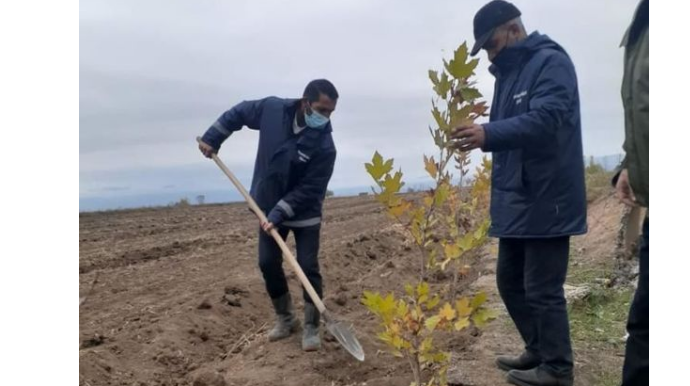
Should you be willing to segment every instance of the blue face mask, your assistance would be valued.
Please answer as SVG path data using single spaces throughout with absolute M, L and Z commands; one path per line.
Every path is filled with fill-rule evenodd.
M 319 113 L 315 110 L 310 108 L 312 114 L 308 114 L 305 110 L 305 121 L 307 125 L 311 128 L 316 129 L 323 129 L 329 121 L 329 118 L 326 117 Z

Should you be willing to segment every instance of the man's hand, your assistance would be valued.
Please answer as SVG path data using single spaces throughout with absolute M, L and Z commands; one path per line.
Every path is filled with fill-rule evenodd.
M 265 221 L 261 223 L 261 226 L 262 228 L 265 232 L 270 234 L 271 230 L 275 228 L 274 227 L 273 223 L 266 221 Z
M 635 207 L 638 206 L 634 193 L 629 183 L 628 169 L 623 169 L 620 173 L 616 186 L 616 190 L 617 196 L 621 202 L 631 207 Z
M 450 137 L 454 141 L 451 145 L 451 147 L 464 151 L 470 151 L 474 149 L 481 148 L 485 145 L 485 132 L 483 126 L 477 124 L 473 124 L 468 126 L 460 126 L 451 130 Z
M 211 159 L 213 154 L 217 153 L 217 150 L 215 149 L 211 146 L 201 141 L 199 143 L 199 149 L 204 156 Z

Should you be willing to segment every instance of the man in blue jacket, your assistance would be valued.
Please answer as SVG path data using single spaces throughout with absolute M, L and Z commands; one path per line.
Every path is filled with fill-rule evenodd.
M 322 206 L 333 170 L 336 157 L 336 149 L 331 135 L 332 129 L 330 118 L 336 106 L 338 94 L 332 83 L 324 79 L 317 79 L 308 84 L 301 99 L 283 99 L 275 97 L 242 102 L 222 114 L 203 136 L 200 150 L 207 158 L 218 151 L 222 143 L 234 132 L 245 126 L 259 131 L 259 143 L 250 193 L 262 210 L 267 214 L 268 222 L 260 224 L 265 232 L 259 231 L 259 265 L 277 316 L 277 322 L 268 335 L 270 342 L 286 338 L 299 328 L 299 322 L 295 316 L 286 278 L 282 266 L 282 253 L 277 244 L 268 233 L 274 226 L 285 240 L 291 230 L 295 237 L 298 263 L 320 297 L 323 296 L 322 278 L 319 271 L 318 256 Z M 305 303 L 302 346 L 305 351 L 317 351 L 321 345 L 318 331 L 320 315 L 305 290 L 303 296 Z
M 535 32 L 528 35 L 520 19 L 521 12 L 509 2 L 497 0 L 489 3 L 479 10 L 474 19 L 475 44 L 471 55 L 484 48 L 492 64 L 490 70 L 496 79 L 489 123 L 458 127 L 452 133 L 458 148 L 469 151 L 478 148 L 493 155 L 490 236 L 499 238 L 497 281 L 499 292 L 525 344 L 525 351 L 517 357 L 504 356 L 497 358 L 497 367 L 508 371 L 508 382 L 520 385 L 573 385 L 573 360 L 569 331 L 569 324 L 563 287 L 568 267 L 570 236 L 586 234 L 586 200 L 578 89 L 574 66 L 564 49 L 545 35 Z

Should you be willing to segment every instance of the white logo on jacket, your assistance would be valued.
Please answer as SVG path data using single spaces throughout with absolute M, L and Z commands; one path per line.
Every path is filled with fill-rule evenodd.
M 527 91 L 525 90 L 523 91 L 518 93 L 512 96 L 515 101 L 516 106 L 517 105 L 521 103 L 523 99 L 523 98 L 527 96 Z

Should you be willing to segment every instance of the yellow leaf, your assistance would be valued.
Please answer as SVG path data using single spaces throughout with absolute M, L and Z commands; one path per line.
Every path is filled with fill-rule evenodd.
M 426 212 L 424 208 L 420 207 L 414 212 L 413 217 L 414 221 L 415 221 L 420 224 L 424 221 L 424 217 Z
M 389 159 L 384 163 L 381 155 L 380 155 L 377 150 L 372 158 L 372 162 L 365 164 L 366 169 L 371 176 L 375 181 L 379 181 L 383 176 L 392 170 L 393 163 L 393 159 Z
M 467 105 L 454 112 L 450 117 L 450 127 L 466 126 L 471 125 L 474 121 L 470 116 L 472 109 L 472 105 Z
M 445 72 L 443 72 L 439 81 L 433 89 L 437 94 L 439 96 L 443 99 L 447 99 L 449 92 L 452 88 L 453 83 Z
M 484 239 L 487 233 L 485 228 L 484 225 L 488 223 L 488 221 L 484 221 L 480 226 L 478 229 L 476 229 L 473 236 L 476 241 L 480 241 Z
M 445 119 L 445 114 L 438 110 L 439 109 L 435 106 L 434 106 L 431 112 L 436 122 L 440 129 L 445 130 L 443 131 L 447 130 L 448 126 Z
M 386 191 L 382 191 L 381 193 L 375 195 L 376 200 L 380 203 L 388 207 L 391 195 L 392 195 L 391 192 Z
M 394 336 L 391 343 L 393 347 L 397 348 L 395 349 L 400 349 L 402 348 L 404 344 L 404 340 L 400 337 L 398 336 Z
M 386 203 L 389 208 L 389 209 L 401 205 L 403 202 L 402 198 L 394 194 L 389 194 L 387 203 Z M 398 193 L 396 192 L 390 192 L 393 193 Z
M 389 208 L 388 213 L 397 218 L 402 216 L 408 212 L 411 207 L 412 204 L 408 201 L 402 201 L 399 205 Z
M 491 170 L 492 166 L 492 160 L 487 157 L 489 156 L 483 156 L 482 161 L 482 167 L 486 170 Z
M 440 129 L 433 130 L 429 125 L 429 130 L 431 135 L 434 140 L 434 144 L 439 148 L 445 148 L 446 142 L 444 135 L 443 136 L 444 131 Z
M 449 354 L 444 352 L 440 352 L 440 353 L 435 354 L 433 360 L 438 363 L 442 363 L 446 362 L 450 359 L 450 355 Z
M 404 300 L 400 300 L 397 307 L 396 312 L 398 318 L 403 318 L 408 312 L 408 307 Z
M 455 318 L 456 312 L 454 308 L 448 303 L 445 303 L 442 309 L 440 310 L 438 315 L 443 319 L 447 321 L 451 321 Z
M 464 252 L 471 250 L 473 246 L 474 240 L 473 234 L 469 233 L 467 234 L 466 234 L 460 239 L 458 243 L 459 247 Z
M 420 346 L 420 353 L 424 354 L 431 350 L 433 347 L 433 339 L 432 337 L 428 337 L 426 338 L 425 338 Z
M 417 222 L 413 222 L 410 231 L 412 234 L 414 238 L 417 245 L 421 245 L 423 243 L 421 231 L 419 227 L 419 223 Z
M 433 156 L 429 158 L 428 159 L 425 155 L 424 157 L 425 169 L 433 179 L 437 179 L 438 169 L 437 164 L 435 161 Z
M 417 295 L 420 299 L 423 296 L 427 296 L 429 293 L 429 287 L 428 283 L 424 282 L 420 282 L 417 287 L 416 292 L 417 290 Z
M 422 364 L 432 362 L 434 357 L 432 354 L 426 353 L 425 354 L 421 354 L 419 355 L 420 361 Z M 432 380 L 429 380 L 429 382 L 424 384 L 425 386 L 429 386 L 434 385 L 432 382 Z M 413 385 L 415 385 L 414 382 Z
M 390 333 L 386 332 L 382 332 L 377 335 L 377 336 L 379 339 L 385 343 L 391 343 L 392 341 L 392 337 Z
M 392 194 L 394 193 L 398 193 L 404 184 L 401 182 L 402 176 L 402 172 L 397 171 L 394 176 L 386 175 L 385 179 L 381 185 L 384 190 Z
M 470 321 L 469 317 L 464 317 L 460 319 L 454 324 L 454 329 L 457 331 L 459 331 L 465 328 L 470 326 Z
M 445 245 L 444 246 L 444 251 L 446 259 L 450 260 L 458 258 L 461 254 L 462 252 L 460 248 L 457 244 L 453 243 L 449 243 Z
M 449 195 L 449 186 L 445 183 L 441 183 L 443 184 L 438 185 L 435 191 L 434 198 L 434 205 L 438 206 L 442 206 L 446 201 Z
M 470 301 L 469 298 L 462 298 L 456 302 L 456 308 L 459 317 L 466 317 L 471 315 L 473 309 L 470 305 Z

